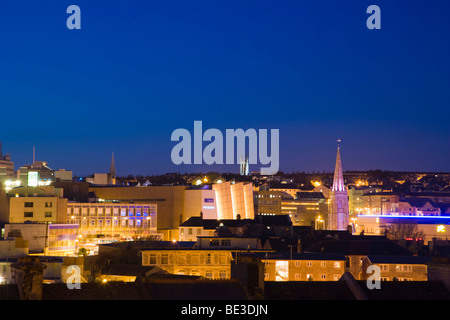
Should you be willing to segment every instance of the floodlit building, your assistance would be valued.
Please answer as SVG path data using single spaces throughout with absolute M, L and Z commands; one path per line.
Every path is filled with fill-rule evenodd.
M 213 189 L 216 193 L 217 209 L 218 219 L 237 219 L 239 217 L 243 219 L 254 219 L 253 188 L 252 183 L 237 182 L 233 183 L 228 181 L 225 182 L 213 184 Z
M 389 230 L 390 226 L 395 225 L 402 226 L 416 226 L 418 232 L 422 232 L 423 236 L 422 240 L 425 242 L 430 241 L 434 238 L 441 240 L 445 240 L 450 238 L 450 216 L 419 216 L 373 215 L 359 215 L 357 218 L 357 224 L 356 233 L 360 233 L 362 232 L 366 235 L 385 235 Z M 405 233 L 404 238 L 413 237 Z
M 213 190 L 205 188 L 199 189 L 189 189 L 185 190 L 184 203 L 184 219 L 186 220 L 193 216 L 197 216 L 201 213 L 204 219 L 217 219 L 218 215 L 216 197 L 216 192 Z
M 4 182 L 8 180 L 12 180 L 15 178 L 14 167 L 14 162 L 11 161 L 11 158 L 9 154 L 3 155 L 2 150 L 2 145 L 0 141 L 0 182 L 4 183 Z
M 164 239 L 174 240 L 179 237 L 173 233 L 178 230 L 178 226 L 185 220 L 183 216 L 185 196 L 185 190 L 190 187 L 184 186 L 157 186 L 135 187 L 111 186 L 90 186 L 89 192 L 94 193 L 98 201 L 114 204 L 122 204 L 126 205 L 131 204 L 156 204 L 158 212 L 157 226 L 158 233 L 164 233 Z M 199 211 L 196 215 L 199 215 Z
M 117 240 L 130 238 L 137 239 L 157 235 L 157 204 L 151 204 L 99 203 L 68 203 L 66 213 L 66 222 L 70 224 L 75 224 L 79 226 L 79 234 L 84 237 L 91 238 L 104 237 L 117 239 Z
M 279 252 L 275 253 L 259 254 L 264 264 L 264 281 L 338 281 L 345 272 L 345 257 L 343 254 L 329 253 L 300 253 Z
M 349 214 L 348 195 L 346 186 L 344 184 L 344 180 L 341 160 L 340 153 L 340 147 L 338 143 L 335 169 L 333 183 L 330 194 L 330 199 L 328 214 L 328 222 L 327 220 L 329 230 L 346 230 L 349 224 Z M 340 143 L 340 140 L 337 141 Z
M 152 250 L 146 250 L 142 251 L 142 266 L 156 266 L 172 274 L 198 276 L 202 276 L 209 279 L 230 279 L 231 269 L 231 251 L 217 249 L 219 250 L 209 249 L 204 250 L 196 249 L 184 249 L 180 250 L 174 249 L 156 249 Z
M 299 226 L 310 226 L 313 222 L 316 229 L 324 229 L 325 224 L 324 221 L 328 213 L 328 206 L 327 201 L 321 192 L 297 192 L 295 198 L 285 197 L 282 199 L 281 214 L 285 215 L 289 215 L 294 225 Z
M 368 255 L 363 261 L 363 270 L 367 270 L 369 266 L 373 265 L 378 267 L 380 271 L 380 281 L 428 281 L 427 272 L 427 264 L 431 259 L 427 257 L 415 256 L 400 256 L 378 255 Z M 365 273 L 364 281 L 365 280 L 374 273 Z
M 216 230 L 219 225 L 219 220 L 215 219 L 205 219 L 201 216 L 197 217 L 191 217 L 179 226 L 179 236 L 178 241 L 197 241 L 197 237 L 208 236 L 213 236 Z
M 61 190 L 50 187 L 44 187 L 40 188 L 34 187 L 19 187 L 9 191 L 7 195 L 7 201 L 9 205 L 8 212 L 8 216 L 3 218 L 7 223 L 23 223 L 27 222 L 36 223 L 65 223 L 67 207 L 67 199 L 62 198 Z
M 282 214 L 282 197 L 283 191 L 264 190 L 260 190 L 255 193 L 255 199 L 257 203 L 257 215 L 278 215 Z
M 5 235 L 18 234 L 28 243 L 28 249 L 30 253 L 43 253 L 47 255 L 58 256 L 75 254 L 77 247 L 78 226 L 71 224 L 32 223 L 13 223 L 5 225 Z

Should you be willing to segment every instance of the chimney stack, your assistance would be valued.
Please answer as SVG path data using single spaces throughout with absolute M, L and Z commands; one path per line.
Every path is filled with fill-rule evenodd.
M 12 264 L 14 279 L 18 286 L 21 301 L 22 300 L 42 300 L 43 273 L 45 266 L 41 261 L 39 257 L 22 257 L 17 260 L 17 262 Z
M 302 252 L 302 248 L 301 239 L 299 238 L 297 242 L 297 253 L 301 253 Z

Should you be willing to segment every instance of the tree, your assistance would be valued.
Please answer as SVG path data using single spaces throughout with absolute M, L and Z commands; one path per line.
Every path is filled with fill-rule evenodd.
M 418 226 L 419 225 L 415 224 L 395 223 L 391 223 L 393 224 L 388 225 L 386 229 L 387 237 L 392 240 L 398 240 L 405 239 L 409 238 L 414 239 L 424 238 L 424 234 L 422 231 L 418 230 Z
M 78 252 L 78 256 L 83 256 L 81 257 L 87 256 L 89 252 L 88 251 L 86 248 L 79 248 Z

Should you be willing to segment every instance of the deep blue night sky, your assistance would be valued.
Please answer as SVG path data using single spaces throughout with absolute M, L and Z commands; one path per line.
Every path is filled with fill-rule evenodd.
M 32 1 L 1 0 L 0 5 L 0 106 L 1 114 L 0 139 L 3 144 L 3 153 L 9 152 L 17 168 L 32 161 L 32 150 L 35 145 L 37 160 L 46 160 L 53 169 L 65 168 L 79 175 L 109 171 L 111 154 L 114 150 L 118 175 L 208 171 L 238 171 L 238 166 L 176 166 L 171 163 L 170 152 L 175 143 L 170 141 L 171 132 L 180 127 L 193 132 L 193 120 L 202 120 L 204 129 L 280 129 L 280 171 L 333 171 L 337 138 L 342 139 L 341 150 L 344 170 L 361 170 L 450 171 L 449 107 L 450 103 L 450 0 L 410 1 L 223 0 L 118 1 L 114 0 Z M 377 4 L 381 9 L 381 30 L 370 30 L 366 28 L 367 6 Z M 81 30 L 68 30 L 66 7 L 76 3 L 81 9 Z

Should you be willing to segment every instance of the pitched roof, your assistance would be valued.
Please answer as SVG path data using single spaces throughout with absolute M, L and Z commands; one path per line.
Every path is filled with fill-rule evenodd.
M 366 281 L 357 281 L 360 287 L 364 292 L 368 300 L 446 300 L 450 300 L 450 293 L 446 288 L 442 282 L 434 281 L 381 281 L 381 289 L 368 289 Z
M 399 264 L 425 264 L 430 261 L 431 261 L 431 257 L 421 256 L 407 256 L 387 255 L 368 255 L 368 259 L 373 263 Z
M 343 254 L 335 253 L 325 253 L 305 252 L 299 253 L 295 252 L 289 253 L 291 252 L 264 252 L 242 253 L 234 253 L 233 251 L 233 255 L 237 254 L 240 256 L 251 256 L 266 260 L 319 260 L 338 261 L 345 260 L 345 256 Z
M 346 284 L 338 281 L 290 281 L 284 282 L 266 281 L 264 289 L 266 299 L 271 300 L 356 300 L 353 294 Z
M 102 274 L 107 275 L 133 276 L 139 276 L 147 274 L 149 272 L 162 272 L 162 269 L 154 266 L 131 265 L 127 264 L 109 264 L 103 268 L 101 272 Z
M 179 281 L 175 280 L 173 281 L 151 281 L 146 284 L 151 298 L 155 300 L 247 300 L 247 296 L 241 283 L 235 280 L 207 280 Z
M 297 192 L 297 199 L 325 199 L 325 198 L 322 192 Z
M 292 222 L 289 215 L 276 215 L 272 216 L 264 215 L 256 215 L 254 221 L 268 226 L 292 226 Z
M 216 229 L 219 225 L 219 221 L 215 219 L 204 219 L 200 216 L 192 216 L 187 220 L 180 224 L 180 227 L 202 227 L 205 229 Z
M 395 255 L 410 256 L 413 254 L 409 250 L 389 240 L 324 240 L 318 242 L 307 248 L 305 248 L 305 251 L 318 252 L 336 252 L 348 255 Z

